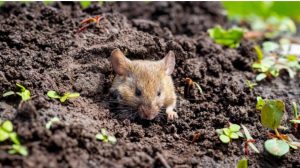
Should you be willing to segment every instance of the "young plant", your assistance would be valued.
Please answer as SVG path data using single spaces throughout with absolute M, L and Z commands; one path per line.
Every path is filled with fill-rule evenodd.
M 249 81 L 250 80 L 246 80 L 246 84 L 249 88 L 251 92 L 257 84 L 257 83 Z
M 22 90 L 19 92 L 9 91 L 3 94 L 3 97 L 5 97 L 13 95 L 19 95 L 21 97 L 22 101 L 28 101 L 30 98 L 30 91 L 25 88 L 25 87 L 20 84 L 17 83 L 16 85 Z
M 243 158 L 239 160 L 237 164 L 236 168 L 248 168 L 248 162 L 247 158 Z
M 294 115 L 294 119 L 289 121 L 294 124 L 294 128 L 297 129 L 299 124 L 300 124 L 300 118 L 298 114 L 298 107 L 296 103 L 297 102 L 292 102 Z
M 278 127 L 280 126 L 281 120 L 285 111 L 285 104 L 280 100 L 262 100 L 258 99 L 260 102 L 258 102 L 257 105 L 261 111 L 261 122 L 263 126 L 270 129 L 275 131 L 275 134 L 270 134 L 271 139 L 266 141 L 264 145 L 266 150 L 271 154 L 275 156 L 282 156 L 288 152 L 290 147 L 294 149 L 299 149 L 300 145 L 298 142 L 293 142 L 291 138 L 286 135 L 278 133 Z M 260 103 L 260 105 L 258 105 L 258 103 Z
M 13 127 L 12 123 L 8 120 L 7 120 L 3 122 L 0 119 L 0 142 L 3 142 L 9 139 L 13 142 L 13 145 L 12 145 L 10 150 L 9 151 L 10 154 L 16 154 L 16 153 L 20 154 L 24 156 L 27 156 L 28 154 L 27 148 L 26 147 L 21 145 L 17 135 L 16 132 L 13 132 Z
M 100 140 L 106 143 L 108 142 L 114 144 L 117 142 L 117 138 L 116 140 L 115 136 L 109 135 L 106 130 L 107 129 L 102 128 L 101 131 L 101 133 L 96 134 L 96 139 L 99 140 Z
M 61 121 L 60 120 L 58 117 L 54 117 L 49 121 L 48 121 L 45 127 L 47 128 L 45 129 L 50 129 L 53 124 L 53 123 L 57 123 Z
M 243 29 L 236 27 L 232 28 L 228 30 L 224 30 L 222 27 L 218 26 L 215 27 L 208 30 L 209 36 L 218 44 L 232 48 L 236 48 L 238 47 L 240 42 L 243 37 L 244 32 Z
M 248 145 L 249 146 L 250 146 L 251 149 L 257 153 L 260 153 L 254 144 L 253 144 L 255 141 L 250 134 L 248 129 L 247 128 L 247 127 L 242 124 L 241 125 L 242 129 L 243 127 L 244 134 L 246 138 L 245 146 L 244 147 L 244 151 L 245 155 L 249 155 Z
M 80 94 L 78 93 L 73 93 L 67 92 L 62 95 L 64 96 L 59 95 L 57 92 L 50 90 L 52 91 L 48 91 L 47 94 L 48 97 L 54 99 L 59 99 L 62 103 L 71 98 L 76 98 L 80 96 Z
M 240 127 L 239 125 L 230 123 L 228 128 L 217 129 L 216 131 L 219 135 L 219 139 L 224 143 L 226 144 L 228 143 L 233 139 L 238 139 L 240 137 L 244 137 L 242 133 L 240 131 Z
M 80 1 L 80 4 L 83 9 L 84 9 L 90 6 L 91 5 L 91 1 Z
M 257 62 L 256 62 L 252 64 L 252 68 L 253 68 L 259 72 L 259 73 L 256 77 L 256 81 L 260 81 L 268 77 L 270 78 L 273 77 L 278 77 L 280 73 L 280 71 L 285 70 L 288 72 L 290 78 L 294 78 L 294 75 L 295 77 L 297 71 L 300 70 L 300 65 L 299 63 L 296 55 L 286 55 L 282 54 L 282 49 L 283 47 L 276 43 L 272 42 L 264 42 L 263 45 L 263 51 L 259 46 L 255 46 L 255 50 L 257 54 L 258 58 Z
M 185 78 L 185 82 L 186 84 L 184 94 L 185 92 L 185 97 L 189 97 L 191 89 L 195 88 L 193 87 L 196 86 L 202 96 L 204 94 L 202 89 L 200 85 L 196 82 L 195 83 L 192 79 L 188 78 Z

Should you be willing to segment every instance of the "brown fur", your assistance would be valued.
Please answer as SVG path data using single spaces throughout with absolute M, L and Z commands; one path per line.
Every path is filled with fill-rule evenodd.
M 114 80 L 112 85 L 111 90 L 117 90 L 120 95 L 120 100 L 124 104 L 137 108 L 139 114 L 142 118 L 149 119 L 153 119 L 159 112 L 162 107 L 166 107 L 164 108 L 175 106 L 170 109 L 172 110 L 175 108 L 176 100 L 176 96 L 173 82 L 171 76 L 167 74 L 167 70 L 168 66 L 171 67 L 172 72 L 174 68 L 174 65 L 169 66 L 170 62 L 166 63 L 165 59 L 159 61 L 155 61 L 137 60 L 131 61 L 124 56 L 120 50 L 116 49 L 112 53 L 111 61 L 114 69 L 117 74 Z M 139 89 L 141 92 L 141 96 L 136 96 L 136 89 Z M 160 96 L 158 96 L 158 92 L 161 92 Z

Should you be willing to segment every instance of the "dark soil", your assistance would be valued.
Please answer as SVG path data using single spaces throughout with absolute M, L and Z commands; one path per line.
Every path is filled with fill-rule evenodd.
M 117 3 L 109 2 L 101 6 L 94 4 L 83 11 L 78 3 L 54 4 L 48 7 L 39 2 L 23 4 L 8 3 L 0 8 L 0 93 L 10 90 L 16 90 L 15 82 L 21 83 L 32 92 L 33 99 L 17 108 L 20 102 L 18 97 L 0 98 L 0 118 L 12 120 L 23 144 L 29 148 L 29 156 L 10 155 L 0 147 L 0 167 L 107 167 L 164 167 L 162 160 L 166 160 L 171 167 L 234 167 L 237 161 L 243 156 L 242 141 L 234 141 L 227 146 L 219 141 L 215 129 L 224 127 L 229 122 L 246 125 L 256 140 L 259 150 L 263 152 L 263 143 L 267 138 L 268 130 L 262 127 L 259 120 L 259 112 L 255 110 L 256 96 L 260 95 L 265 98 L 280 98 L 286 102 L 286 113 L 283 125 L 290 127 L 287 121 L 292 117 L 291 101 L 300 102 L 300 75 L 291 81 L 285 73 L 279 78 L 261 83 L 251 92 L 245 83 L 245 79 L 253 79 L 255 75 L 251 68 L 251 64 L 256 58 L 252 42 L 243 41 L 238 49 L 223 48 L 215 43 L 208 37 L 206 30 L 217 24 L 227 24 L 221 5 L 213 2 L 189 2 Z M 176 57 L 176 67 L 173 77 L 178 97 L 177 111 L 180 118 L 168 123 L 164 114 L 151 121 L 144 121 L 136 117 L 136 113 L 128 109 L 120 109 L 110 106 L 109 90 L 114 75 L 107 59 L 113 49 L 117 47 L 126 52 L 127 57 L 134 59 L 161 59 L 170 50 L 174 50 Z M 298 149 L 280 159 L 269 156 L 266 152 L 250 155 L 250 167 L 296 167 L 300 165 L 300 153 Z M 46 95 L 48 90 L 80 92 L 81 97 L 62 104 L 58 101 L 49 99 Z M 94 15 L 104 16 L 98 27 L 94 26 L 77 35 L 80 21 Z M 203 96 L 195 89 L 188 98 L 184 98 L 184 77 L 189 77 L 198 82 L 204 91 Z M 114 145 L 96 141 L 95 134 L 104 128 L 117 137 L 118 143 Z M 63 122 L 55 125 L 48 131 L 44 125 L 54 116 L 58 116 Z M 195 131 L 201 132 L 199 140 L 191 144 Z M 291 131 L 282 131 L 298 139 L 299 135 Z

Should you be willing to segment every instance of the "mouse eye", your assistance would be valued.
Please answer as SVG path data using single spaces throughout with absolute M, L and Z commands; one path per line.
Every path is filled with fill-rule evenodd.
M 161 95 L 161 91 L 158 91 L 157 94 L 157 96 L 160 96 Z
M 141 96 L 142 93 L 141 92 L 138 88 L 136 88 L 135 93 L 136 96 Z

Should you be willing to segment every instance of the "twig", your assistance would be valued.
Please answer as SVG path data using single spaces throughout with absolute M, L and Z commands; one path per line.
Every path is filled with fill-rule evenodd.
M 163 156 L 163 155 L 158 152 L 156 153 L 157 155 L 157 157 L 161 162 L 165 168 L 171 168 L 169 164 L 167 162 Z

